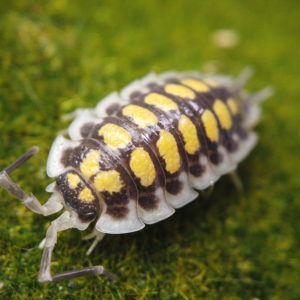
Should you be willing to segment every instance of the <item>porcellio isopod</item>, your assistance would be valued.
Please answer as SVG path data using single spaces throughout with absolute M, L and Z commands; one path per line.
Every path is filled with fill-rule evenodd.
M 87 252 L 89 255 L 105 234 L 123 234 L 140 230 L 147 224 L 153 224 L 168 218 L 179 208 L 198 198 L 198 192 L 210 188 L 222 175 L 234 173 L 238 165 L 249 153 L 257 143 L 257 134 L 252 130 L 260 116 L 260 101 L 270 97 L 271 90 L 267 88 L 253 94 L 246 93 L 244 87 L 250 76 L 249 70 L 245 70 L 238 78 L 220 75 L 207 75 L 196 72 L 168 72 L 157 75 L 152 73 L 126 86 L 120 93 L 114 92 L 99 102 L 95 109 L 78 109 L 73 114 L 73 120 L 67 131 L 69 138 L 59 135 L 54 141 L 49 154 L 47 165 L 47 175 L 56 180 L 45 189 L 52 195 L 43 206 L 34 195 L 25 193 L 10 177 L 10 173 L 38 151 L 38 147 L 34 147 L 0 173 L 0 185 L 35 213 L 47 216 L 63 210 L 62 214 L 49 225 L 45 238 L 40 245 L 43 251 L 39 275 L 39 282 L 52 282 L 87 275 L 103 275 L 114 280 L 116 276 L 100 266 L 89 267 L 51 275 L 51 258 L 58 232 L 73 228 L 84 231 L 92 223 L 94 228 L 89 237 L 96 238 Z

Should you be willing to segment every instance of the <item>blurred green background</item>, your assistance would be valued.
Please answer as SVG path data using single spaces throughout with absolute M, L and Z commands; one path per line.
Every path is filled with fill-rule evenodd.
M 48 151 L 58 131 L 68 126 L 62 119 L 63 115 L 79 107 L 93 107 L 102 97 L 151 71 L 184 70 L 192 69 L 236 75 L 247 65 L 254 66 L 256 74 L 248 86 L 250 92 L 271 84 L 275 89 L 275 95 L 263 105 L 264 111 L 262 121 L 258 127 L 260 142 L 249 158 L 241 164 L 240 173 L 245 185 L 245 193 L 238 193 L 227 176 L 218 182 L 210 200 L 200 199 L 179 210 L 169 219 L 136 233 L 122 236 L 107 236 L 90 257 L 84 255 L 91 242 L 80 240 L 84 234 L 75 230 L 61 233 L 53 256 L 53 268 L 55 272 L 103 263 L 106 267 L 120 276 L 120 281 L 113 283 L 99 277 L 81 278 L 66 282 L 42 285 L 37 282 L 37 277 L 41 252 L 37 247 L 53 217 L 44 218 L 33 214 L 1 189 L 0 222 L 0 299 L 263 299 L 300 299 L 299 219 L 300 211 L 299 193 L 300 189 L 299 160 L 300 134 L 299 127 L 300 101 L 299 68 L 300 4 L 297 0 L 198 1 L 194 0 L 138 1 L 77 1 L 57 0 L 47 1 L 13 0 L 0 3 L 0 131 L 1 135 L 0 170 L 5 167 L 32 145 L 40 145 L 42 152 L 12 175 L 28 191 L 33 191 L 43 203 L 48 197 L 43 188 L 52 181 L 45 176 L 45 165 Z M 222 48 L 213 40 L 216 30 L 230 28 L 240 40 L 230 48 Z

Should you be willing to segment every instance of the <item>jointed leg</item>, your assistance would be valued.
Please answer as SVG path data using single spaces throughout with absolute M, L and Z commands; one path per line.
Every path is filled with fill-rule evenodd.
M 4 170 L 0 172 L 0 186 L 2 187 L 21 201 L 24 205 L 34 212 L 40 214 L 45 215 L 49 215 L 54 213 L 58 211 L 62 208 L 62 204 L 58 203 L 56 198 L 52 197 L 45 205 L 41 205 L 40 203 L 33 194 L 28 195 L 10 178 L 9 173 L 10 173 L 21 165 L 34 155 L 39 151 L 39 147 L 32 147 L 32 148 Z
M 242 192 L 244 191 L 244 189 L 242 181 L 239 176 L 237 172 L 238 171 L 234 171 L 229 174 L 233 183 L 237 190 L 237 191 Z
M 86 255 L 90 255 L 100 241 L 104 238 L 105 234 L 94 229 L 91 233 L 87 235 L 82 239 L 87 240 L 94 238 L 95 238 L 93 242 L 89 248 L 86 253 Z
M 69 271 L 58 274 L 51 276 L 51 258 L 54 247 L 57 241 L 57 232 L 72 228 L 76 228 L 80 230 L 84 230 L 90 224 L 86 223 L 82 223 L 75 215 L 72 216 L 69 212 L 65 211 L 62 215 L 52 222 L 50 226 L 47 231 L 44 250 L 41 262 L 39 277 L 39 282 L 53 282 L 66 279 L 69 279 L 81 276 L 94 275 L 103 275 L 112 280 L 116 279 L 115 275 L 105 270 L 103 266 L 99 266 L 89 267 L 78 270 Z

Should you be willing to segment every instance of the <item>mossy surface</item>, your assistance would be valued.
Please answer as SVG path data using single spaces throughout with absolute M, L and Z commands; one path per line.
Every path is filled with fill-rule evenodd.
M 82 278 L 54 284 L 38 284 L 37 277 L 41 252 L 37 247 L 53 217 L 41 217 L 30 212 L 4 191 L 0 189 L 0 299 L 264 299 L 300 299 L 300 198 L 299 152 L 300 146 L 299 115 L 300 111 L 299 59 L 300 6 L 297 0 L 243 1 L 232 0 L 220 1 L 158 1 L 98 1 L 94 0 L 76 1 L 59 0 L 45 1 L 13 0 L 0 3 L 0 131 L 1 135 L 0 158 L 0 170 L 33 145 L 40 145 L 41 153 L 14 172 L 12 177 L 27 191 L 31 191 L 44 203 L 48 197 L 43 188 L 52 181 L 45 174 L 45 165 L 48 151 L 57 132 L 68 125 L 61 117 L 79 107 L 92 107 L 105 95 L 152 71 L 204 69 L 216 68 L 218 72 L 236 75 L 248 64 L 256 68 L 256 74 L 248 86 L 251 92 L 270 84 L 275 88 L 275 95 L 263 105 L 264 113 L 259 127 L 260 141 L 254 152 L 241 164 L 240 173 L 245 186 L 245 193 L 237 193 L 229 178 L 224 177 L 217 184 L 210 200 L 200 199 L 179 210 L 171 218 L 133 234 L 106 237 L 90 257 L 84 256 L 90 242 L 80 240 L 84 233 L 73 230 L 60 233 L 52 264 L 54 272 L 101 264 L 120 276 L 119 282 L 111 282 L 99 277 Z M 212 42 L 213 31 L 221 28 L 231 28 L 239 34 L 240 42 L 232 49 L 221 49 Z

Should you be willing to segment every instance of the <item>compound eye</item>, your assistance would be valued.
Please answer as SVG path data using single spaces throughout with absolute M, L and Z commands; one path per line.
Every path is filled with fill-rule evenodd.
M 90 211 L 80 211 L 80 213 L 78 213 L 79 216 L 82 221 L 86 221 L 90 222 L 90 221 L 94 220 L 97 215 L 97 212 L 93 210 L 88 210 Z

